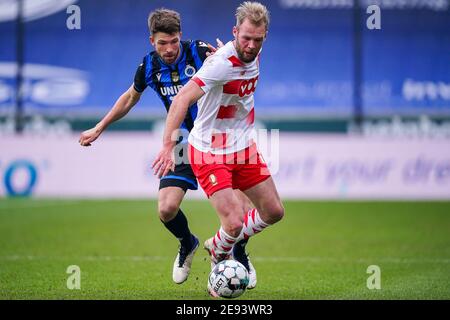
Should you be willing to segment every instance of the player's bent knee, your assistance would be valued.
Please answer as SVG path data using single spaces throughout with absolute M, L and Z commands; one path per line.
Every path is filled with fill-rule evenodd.
M 278 220 L 279 221 L 284 217 L 285 211 L 283 204 L 282 206 L 281 204 L 278 210 L 275 215 L 276 215 L 276 216 Z
M 270 213 L 270 217 L 268 218 L 271 220 L 266 223 L 273 224 L 279 221 L 284 217 L 284 213 L 285 211 L 283 206 L 280 202 L 279 204 L 271 208 Z
M 176 214 L 178 213 L 179 207 L 175 204 L 164 202 L 160 202 L 158 208 L 159 206 L 159 216 L 162 221 L 167 222 L 175 218 Z

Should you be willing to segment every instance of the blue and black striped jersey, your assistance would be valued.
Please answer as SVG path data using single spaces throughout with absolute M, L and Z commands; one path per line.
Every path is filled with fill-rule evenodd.
M 181 41 L 180 46 L 181 53 L 177 61 L 170 65 L 164 63 L 155 51 L 152 52 L 145 56 L 142 63 L 137 69 L 134 80 L 134 87 L 136 91 L 143 92 L 147 86 L 151 87 L 157 94 L 163 103 L 167 111 L 169 110 L 172 100 L 178 92 L 192 77 L 200 68 L 207 56 L 206 54 L 209 50 L 207 44 L 199 40 L 193 41 Z M 197 115 L 197 103 L 190 107 L 181 127 L 191 131 L 195 119 Z

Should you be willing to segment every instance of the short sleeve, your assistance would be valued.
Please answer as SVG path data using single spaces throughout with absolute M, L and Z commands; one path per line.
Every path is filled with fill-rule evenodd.
M 205 93 L 206 93 L 216 86 L 221 86 L 229 81 L 229 74 L 230 66 L 228 62 L 223 60 L 223 57 L 216 55 L 212 55 L 206 59 L 203 65 L 194 76 L 192 80 L 198 84 Z
M 145 76 L 145 65 L 143 61 L 138 67 L 135 74 L 134 81 L 134 88 L 136 91 L 141 93 L 145 90 L 147 86 Z

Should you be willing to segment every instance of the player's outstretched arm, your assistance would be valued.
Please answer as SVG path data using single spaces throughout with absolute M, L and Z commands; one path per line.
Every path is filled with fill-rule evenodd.
M 174 170 L 173 149 L 177 140 L 177 131 L 180 127 L 186 115 L 188 108 L 202 97 L 205 93 L 194 81 L 190 80 L 180 91 L 175 97 L 171 105 L 167 116 L 165 129 L 163 137 L 163 147 L 154 161 L 152 165 L 154 172 L 159 178 L 166 175 L 170 170 Z
M 133 84 L 127 91 L 120 96 L 114 105 L 105 117 L 93 128 L 87 130 L 81 133 L 79 140 L 80 146 L 90 146 L 110 124 L 118 120 L 127 114 L 135 104 L 139 101 L 141 94 L 135 90 Z

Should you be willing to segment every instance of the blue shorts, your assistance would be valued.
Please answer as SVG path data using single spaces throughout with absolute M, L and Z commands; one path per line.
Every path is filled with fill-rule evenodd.
M 165 176 L 160 179 L 160 183 L 159 188 L 160 190 L 167 187 L 181 187 L 186 193 L 187 189 L 196 190 L 198 189 L 198 185 L 197 180 L 194 174 L 190 165 L 188 164 L 179 164 L 175 166 L 175 171 L 171 171 Z

